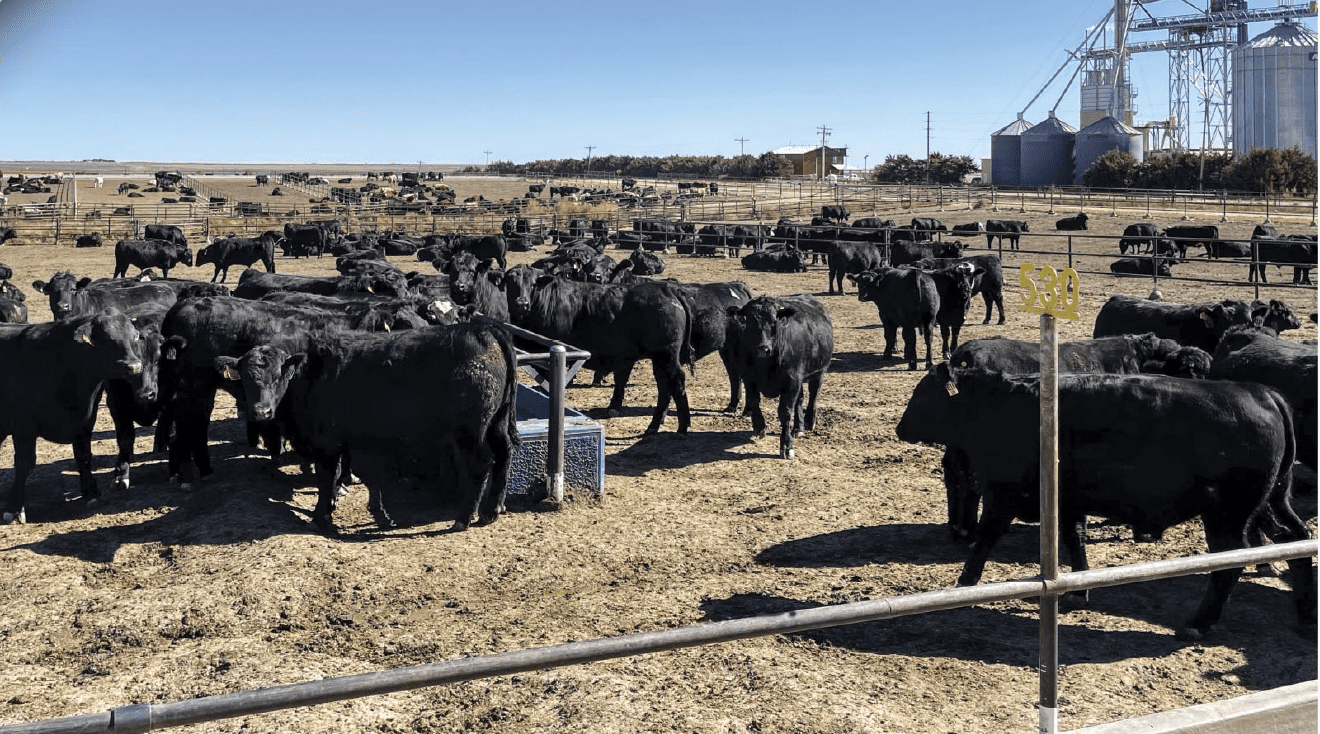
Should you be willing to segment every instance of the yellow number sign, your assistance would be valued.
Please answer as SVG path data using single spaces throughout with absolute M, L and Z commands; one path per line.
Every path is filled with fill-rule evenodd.
M 1033 264 L 1025 263 L 1020 266 L 1019 284 L 1023 290 L 1023 301 L 1020 309 L 1031 313 L 1042 314 L 1047 313 L 1059 318 L 1075 320 L 1079 319 L 1078 309 L 1080 301 L 1080 284 L 1076 271 L 1070 267 L 1059 272 L 1047 265 L 1039 268 Z

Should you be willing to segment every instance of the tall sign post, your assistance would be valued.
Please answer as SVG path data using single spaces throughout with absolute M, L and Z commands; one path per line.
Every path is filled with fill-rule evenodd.
M 1040 315 L 1040 459 L 1040 564 L 1042 581 L 1055 581 L 1058 576 L 1058 361 L 1057 318 L 1078 319 L 1079 285 L 1077 274 L 1071 267 L 1058 272 L 1051 266 L 1038 267 L 1025 262 L 1020 267 L 1019 283 L 1023 294 L 1022 310 Z M 1056 734 L 1058 727 L 1057 691 L 1058 687 L 1058 596 L 1049 588 L 1040 597 L 1040 620 L 1038 734 Z

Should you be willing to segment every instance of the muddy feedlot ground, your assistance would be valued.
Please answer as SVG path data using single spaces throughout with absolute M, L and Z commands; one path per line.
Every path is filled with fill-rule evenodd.
M 746 419 L 721 415 L 727 382 L 716 357 L 705 359 L 687 380 L 694 414 L 690 436 L 676 437 L 672 415 L 659 435 L 641 438 L 655 394 L 649 368 L 636 369 L 623 417 L 604 418 L 610 388 L 570 387 L 567 403 L 604 423 L 608 477 L 599 502 L 576 492 L 558 509 L 515 501 L 499 523 L 450 533 L 456 508 L 439 489 L 412 490 L 381 481 L 398 529 L 375 528 L 360 486 L 339 505 L 344 537 L 325 539 L 306 522 L 316 491 L 294 466 L 246 454 L 232 400 L 221 398 L 211 430 L 217 473 L 191 494 L 169 486 L 162 455 L 146 455 L 128 492 L 108 493 L 113 435 L 103 410 L 95 438 L 96 470 L 107 497 L 92 512 L 62 496 L 77 489 L 70 449 L 42 442 L 30 486 L 29 524 L 0 527 L 0 723 L 15 723 L 554 644 L 951 587 L 966 553 L 945 531 L 939 448 L 899 443 L 893 429 L 921 372 L 879 357 L 881 337 L 874 305 L 825 293 L 825 269 L 783 276 L 743 271 L 736 260 L 669 256 L 667 275 L 691 282 L 743 279 L 759 294 L 815 293 L 834 319 L 836 355 L 821 392 L 819 428 L 798 440 L 795 461 L 779 460 L 774 435 L 754 442 Z M 548 670 L 198 725 L 189 730 L 213 732 L 533 732 L 1021 732 L 1035 729 L 1037 619 L 1035 601 L 1011 602 Z M 1172 632 L 1200 600 L 1205 576 L 1095 590 L 1089 608 L 1062 616 L 1060 725 L 1068 729 L 1316 679 L 1316 639 L 1299 632 L 1284 581 L 1246 574 L 1212 634 L 1200 644 L 1179 642 Z M 1205 552 L 1200 524 L 1172 528 L 1157 544 L 1135 544 L 1125 529 L 1092 527 L 1089 550 L 1095 567 Z M 23 287 L 62 268 L 101 278 L 112 273 L 113 251 L 7 245 L 0 253 Z M 1060 322 L 1061 339 L 1088 338 L 1096 311 L 1110 293 L 1147 296 L 1150 280 L 1083 275 L 1083 319 Z M 1005 260 L 1007 325 L 981 325 L 982 303 L 975 301 L 963 340 L 998 334 L 1034 340 L 1039 319 L 1017 309 L 1016 255 Z M 992 555 L 985 582 L 1032 576 L 1037 552 L 1035 526 L 1017 524 Z M 1165 282 L 1165 300 L 1179 303 L 1252 296 L 1250 288 Z M 1141 213 L 1111 218 L 1106 211 L 1091 220 L 1100 241 L 1078 241 L 1078 250 L 1113 253 L 1118 232 Z M 1033 231 L 1052 233 L 1055 215 L 975 211 L 940 213 L 946 223 L 1026 216 Z M 1315 338 L 1313 289 L 1278 292 L 1305 321 L 1289 338 Z M 334 260 L 281 260 L 279 272 L 331 274 Z M 12 481 L 12 446 L 0 451 L 0 488 Z M 1064 236 L 1023 241 L 1029 249 L 1063 249 Z M 1248 237 L 1252 222 L 1221 224 L 1227 236 Z M 50 319 L 43 299 L 29 295 L 33 321 Z M 209 269 L 181 269 L 180 277 L 209 278 Z M 141 429 L 137 449 L 150 451 L 150 429 Z M 1211 274 L 1205 264 L 1191 264 L 1179 274 Z M 1245 266 L 1219 272 L 1244 280 Z M 1057 265 L 1061 256 L 1022 256 Z M 1102 271 L 1109 260 L 1081 264 Z

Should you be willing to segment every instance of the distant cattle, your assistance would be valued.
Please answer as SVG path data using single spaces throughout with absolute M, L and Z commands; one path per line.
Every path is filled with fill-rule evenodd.
M 971 222 L 973 223 L 957 224 L 952 226 L 950 231 L 955 236 L 978 235 L 985 233 L 985 225 L 980 222 Z
M 226 282 L 228 269 L 232 266 L 239 265 L 250 267 L 257 262 L 261 262 L 268 273 L 275 272 L 274 250 L 276 238 L 273 232 L 266 232 L 256 238 L 231 237 L 219 240 L 201 249 L 196 256 L 196 265 L 214 264 L 214 272 L 210 282 L 215 282 L 218 276 L 221 283 Z
M 102 247 L 103 243 L 102 237 L 99 232 L 93 232 L 80 235 L 76 238 L 75 245 L 77 248 Z
M 953 265 L 928 271 L 935 285 L 939 303 L 936 320 L 940 327 L 941 337 L 941 354 L 943 359 L 948 359 L 949 351 L 957 347 L 961 328 L 964 324 L 969 302 L 984 271 L 968 262 L 960 262 Z
M 913 231 L 922 234 L 920 239 L 927 240 L 934 239 L 936 234 L 948 231 L 947 227 L 941 220 L 931 217 L 913 217 L 910 224 Z
M 815 430 L 817 401 L 824 376 L 833 355 L 833 327 L 827 311 L 821 303 L 808 294 L 780 298 L 761 296 L 737 307 L 730 307 L 730 335 L 736 368 L 746 388 L 747 411 L 751 416 L 754 434 L 762 435 L 767 426 L 760 405 L 760 397 L 779 398 L 777 414 L 780 424 L 779 456 L 783 459 L 794 459 L 794 436 L 804 430 Z
M 940 304 L 935 284 L 929 273 L 913 268 L 883 268 L 848 277 L 858 287 L 858 300 L 873 302 L 876 306 L 884 334 L 885 347 L 883 355 L 886 359 L 893 357 L 897 333 L 901 329 L 904 342 L 904 359 L 912 371 L 917 370 L 917 332 L 924 338 L 926 349 L 926 367 L 932 366 L 931 346 L 932 336 Z
M 899 242 L 891 244 L 888 248 L 888 260 L 891 267 L 909 266 L 919 260 L 930 258 L 957 258 L 961 257 L 965 248 L 961 242 L 955 241 L 946 242 Z
M 781 248 L 767 248 L 759 252 L 754 252 L 741 258 L 741 263 L 744 269 L 756 271 L 773 272 L 805 272 L 807 269 L 806 254 L 791 245 L 787 245 Z
M 181 228 L 175 225 L 155 224 L 147 224 L 144 229 L 144 239 L 151 240 L 161 240 L 187 246 L 187 240 Z
M 987 247 L 993 246 L 995 238 L 999 239 L 1001 248 L 1005 238 L 1010 242 L 1010 249 L 1015 250 L 1019 249 L 1019 239 L 1022 233 L 1030 232 L 1027 221 L 1017 220 L 986 220 L 985 229 L 987 240 Z
M 1219 228 L 1214 225 L 1177 225 L 1165 228 L 1164 237 L 1171 239 L 1181 258 L 1185 258 L 1188 247 L 1197 245 L 1208 248 L 1211 242 L 1219 240 Z
M 1087 225 L 1088 215 L 1083 212 L 1073 216 L 1060 219 L 1056 221 L 1056 230 L 1063 231 L 1068 231 L 1087 230 Z
M 1293 283 L 1311 285 L 1310 270 L 1317 266 L 1317 239 L 1315 234 L 1297 235 L 1280 235 L 1269 225 L 1257 225 L 1252 236 L 1252 245 L 1255 249 L 1257 262 L 1250 266 L 1249 281 L 1255 281 L 1258 277 L 1261 283 L 1266 282 L 1266 264 L 1273 264 L 1281 268 L 1288 264 L 1294 267 Z
M 260 174 L 255 176 L 255 181 L 256 185 L 264 186 L 269 184 L 269 176 L 264 174 Z
M 1171 277 L 1171 268 L 1173 264 L 1171 261 L 1157 257 L 1144 257 L 1140 258 L 1121 258 L 1110 263 L 1110 271 L 1119 275 L 1157 275 L 1161 277 Z
M 846 206 L 842 205 L 823 205 L 821 208 L 821 217 L 829 221 L 842 224 L 848 220 L 850 213 Z
M 121 240 L 115 244 L 115 267 L 113 277 L 125 277 L 130 265 L 144 269 L 158 267 L 167 278 L 170 269 L 181 263 L 186 266 L 193 267 L 193 254 L 186 244 L 156 239 L 145 240 Z
M 6 242 L 17 238 L 18 234 L 16 230 L 12 227 L 0 227 L 0 245 L 2 245 Z

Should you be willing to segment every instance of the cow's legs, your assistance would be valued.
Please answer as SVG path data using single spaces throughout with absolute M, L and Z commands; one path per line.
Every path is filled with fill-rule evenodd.
M 92 469 L 92 457 L 91 442 L 92 426 L 87 426 L 83 429 L 80 429 L 74 437 L 72 444 L 73 453 L 79 477 L 81 498 L 90 504 L 94 504 L 101 496 Z
M 754 438 L 758 438 L 763 435 L 766 427 L 766 422 L 761 407 L 761 395 L 759 386 L 750 381 L 745 381 L 744 387 L 746 396 L 745 407 L 745 413 L 751 417 Z
M 807 380 L 807 397 L 805 413 L 802 427 L 806 430 L 815 430 L 816 426 L 817 402 L 818 395 L 823 381 L 824 373 L 818 373 Z
M 112 384 L 106 387 L 105 392 L 106 406 L 114 424 L 117 448 L 117 456 L 114 470 L 112 487 L 116 490 L 128 490 L 131 484 L 130 471 L 134 457 L 135 431 L 135 423 L 132 416 L 131 396 L 125 395 L 122 385 Z
M 882 322 L 882 326 L 884 333 L 885 346 L 883 356 L 886 359 L 892 358 L 895 348 L 898 328 L 897 325 Z
M 932 339 L 933 325 L 927 325 L 921 329 L 926 349 L 926 365 L 927 369 L 931 368 L 933 364 L 932 359 Z M 910 360 L 910 370 L 917 370 L 916 363 L 915 344 L 914 347 L 914 352 Z
M 942 458 L 943 477 L 946 490 L 946 500 L 948 519 L 948 526 L 955 539 L 964 540 L 974 537 L 977 524 L 977 519 L 980 497 L 975 490 L 975 476 L 971 468 L 969 458 L 965 452 L 957 448 L 948 448 Z
M 652 420 L 645 433 L 650 434 L 657 432 L 663 423 L 671 400 L 674 402 L 678 415 L 678 423 L 677 432 L 682 434 L 687 432 L 690 424 L 690 411 L 685 386 L 685 377 L 682 371 L 682 367 L 677 358 L 664 357 L 652 359 L 653 374 L 657 384 L 657 403 Z
M 14 522 L 21 524 L 26 522 L 26 510 L 25 485 L 27 476 L 35 466 L 35 438 L 23 441 L 16 435 L 14 441 L 14 477 L 9 496 L 3 510 L 0 514 L 0 524 L 7 524 Z M 1 445 L 4 438 L 0 438 Z
M 802 386 L 799 382 L 782 391 L 779 397 L 777 416 L 780 422 L 780 459 L 794 459 L 793 438 L 793 430 L 798 411 L 798 405 L 802 392 Z
M 908 364 L 910 370 L 915 371 L 917 368 L 917 359 L 916 328 L 912 326 L 905 326 L 901 329 L 904 342 L 904 351 L 903 358 Z M 926 338 L 928 358 L 929 358 L 930 340 L 930 336 L 927 331 Z
M 727 349 L 721 349 L 719 353 L 722 362 L 723 362 L 729 381 L 729 400 L 722 412 L 727 413 L 732 413 L 736 410 L 740 402 L 740 379 L 735 368 L 732 356 Z
M 630 361 L 619 364 L 614 370 L 614 384 L 610 402 L 608 408 L 610 415 L 616 415 L 623 408 L 624 396 L 635 362 Z
M 988 486 L 986 492 L 987 500 L 977 527 L 977 536 L 957 583 L 958 587 L 976 585 L 981 577 L 990 552 L 1000 539 L 1008 530 L 1012 523 L 1013 515 L 1011 511 L 999 508 L 996 502 L 991 499 L 998 493 L 1015 491 L 1015 487 L 997 488 Z
M 1089 570 L 1089 565 L 1086 555 L 1085 544 L 1086 540 L 1085 515 L 1078 519 L 1071 517 L 1061 518 L 1059 525 L 1059 532 L 1062 543 L 1068 553 L 1072 572 Z M 1089 599 L 1089 594 L 1086 589 L 1065 594 L 1060 600 L 1066 608 L 1071 609 L 1081 608 Z

